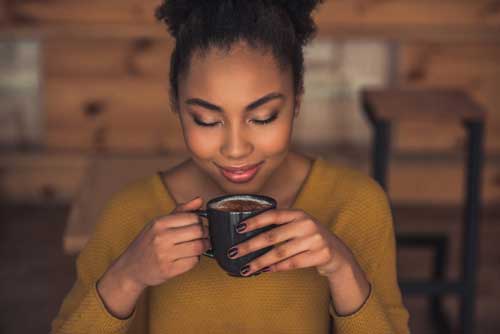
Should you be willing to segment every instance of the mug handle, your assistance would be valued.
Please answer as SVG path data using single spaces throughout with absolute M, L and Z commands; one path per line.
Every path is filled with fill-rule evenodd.
M 195 211 L 191 211 L 201 217 L 208 218 L 208 215 L 207 210 L 193 210 Z M 201 254 L 203 255 L 212 258 L 216 257 L 215 256 L 212 249 L 210 249 Z

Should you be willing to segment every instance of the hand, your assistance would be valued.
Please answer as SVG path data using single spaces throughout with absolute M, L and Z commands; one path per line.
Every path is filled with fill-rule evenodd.
M 202 225 L 198 215 L 189 211 L 199 209 L 204 201 L 198 197 L 189 202 L 179 205 L 168 215 L 157 219 L 148 224 L 119 258 L 113 266 L 114 272 L 120 272 L 137 286 L 142 287 L 158 285 L 171 278 L 193 269 L 199 261 L 200 255 L 211 247 L 208 237 L 208 228 Z
M 228 257 L 234 259 L 272 245 L 277 245 L 270 251 L 249 263 L 241 269 L 241 274 L 246 276 L 258 271 L 267 272 L 273 272 L 289 270 L 298 268 L 315 267 L 320 274 L 329 278 L 346 265 L 354 263 L 354 258 L 349 248 L 336 236 L 314 218 L 301 210 L 269 210 L 242 222 L 247 227 L 239 230 L 240 234 L 270 225 L 275 224 L 279 226 L 260 234 L 228 250 Z M 232 258 L 229 254 L 233 255 L 236 252 Z
M 208 237 L 208 229 L 201 224 L 200 219 L 196 214 L 187 211 L 199 209 L 204 201 L 200 198 L 196 198 L 175 208 L 171 214 L 157 219 L 147 225 L 131 244 L 109 268 L 99 280 L 97 284 L 97 290 L 104 304 L 110 313 L 119 318 L 123 319 L 130 316 L 140 295 L 145 287 L 160 284 L 171 278 L 188 271 L 195 267 L 199 261 L 200 255 L 211 247 Z

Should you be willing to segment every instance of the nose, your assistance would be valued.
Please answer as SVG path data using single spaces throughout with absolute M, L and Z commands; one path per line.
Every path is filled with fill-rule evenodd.
M 253 149 L 253 146 L 246 133 L 244 128 L 237 124 L 231 124 L 226 128 L 225 136 L 221 150 L 221 154 L 230 160 L 241 160 L 252 153 Z

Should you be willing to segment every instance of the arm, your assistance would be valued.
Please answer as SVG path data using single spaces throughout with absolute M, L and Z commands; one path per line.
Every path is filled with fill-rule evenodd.
M 199 208 L 203 202 L 199 197 L 178 206 L 168 215 L 154 218 L 158 213 L 157 209 L 143 206 L 138 199 L 148 197 L 140 193 L 131 195 L 127 193 L 121 198 L 114 199 L 101 221 L 97 226 L 96 231 L 78 259 L 78 279 L 73 289 L 65 301 L 59 315 L 53 323 L 53 333 L 124 333 L 128 331 L 143 333 L 147 332 L 146 302 L 141 302 L 142 293 L 146 287 L 158 285 L 193 268 L 198 264 L 200 255 L 209 248 L 208 231 L 199 221 L 199 217 L 190 211 Z
M 116 238 L 117 232 L 111 233 L 116 221 L 126 226 L 129 220 L 134 220 L 134 215 L 124 215 L 116 200 L 112 200 L 104 212 L 90 240 L 77 258 L 77 280 L 69 293 L 66 297 L 57 316 L 52 323 L 52 333 L 56 334 L 71 333 L 126 333 L 135 317 L 138 323 L 145 319 L 143 316 L 145 312 L 145 303 L 141 301 L 137 303 L 136 312 L 126 319 L 120 319 L 114 316 L 109 312 L 97 290 L 96 286 L 99 279 L 111 264 L 116 255 L 112 245 L 112 238 Z M 146 325 L 137 323 L 133 325 L 141 327 Z
M 392 217 L 386 196 L 381 188 L 371 180 L 358 193 L 350 202 L 347 208 L 340 214 L 336 223 L 332 225 L 332 231 L 338 235 L 353 251 L 355 260 L 343 271 L 336 277 L 329 280 L 332 299 L 330 310 L 336 333 L 409 333 L 408 323 L 409 315 L 403 304 L 399 287 L 397 282 L 396 259 L 396 245 Z M 353 231 L 353 226 L 363 226 L 362 230 Z M 364 220 L 365 224 L 353 223 Z M 342 302 L 348 300 L 352 303 Z

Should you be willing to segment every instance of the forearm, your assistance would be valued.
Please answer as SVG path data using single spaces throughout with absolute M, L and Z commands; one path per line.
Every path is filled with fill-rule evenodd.
M 111 267 L 100 279 L 97 284 L 97 291 L 108 311 L 114 316 L 121 319 L 126 319 L 133 313 L 135 306 L 144 288 L 145 287 L 139 286 L 129 279 L 122 273 L 118 270 Z
M 370 284 L 360 266 L 354 261 L 345 265 L 337 272 L 328 277 L 330 292 L 333 306 L 336 312 L 339 316 L 346 316 L 354 313 L 360 309 L 368 298 L 370 291 Z

